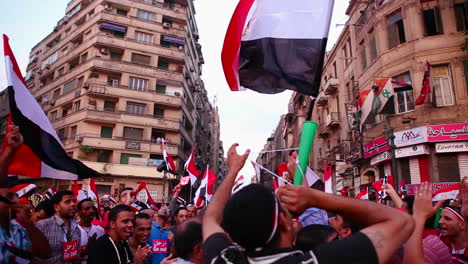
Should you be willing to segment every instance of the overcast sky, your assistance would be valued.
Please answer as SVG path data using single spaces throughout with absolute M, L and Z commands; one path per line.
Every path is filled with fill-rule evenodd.
M 236 142 L 240 144 L 240 152 L 249 147 L 252 151 L 250 158 L 255 160 L 258 153 L 262 148 L 270 134 L 276 127 L 281 115 L 287 112 L 287 107 L 291 92 L 286 91 L 280 94 L 272 95 L 259 94 L 251 91 L 239 92 L 231 92 L 227 86 L 221 64 L 220 55 L 226 29 L 238 0 L 196 0 L 195 3 L 197 23 L 200 35 L 200 41 L 205 60 L 202 77 L 211 100 L 219 108 L 221 127 L 221 138 L 226 152 L 230 145 Z M 0 10 L 0 33 L 9 35 L 10 43 L 18 61 L 24 76 L 31 48 L 51 32 L 59 19 L 64 16 L 65 8 L 69 0 L 3 0 Z M 344 24 L 347 19 L 345 12 L 348 5 L 348 0 L 336 0 L 328 44 L 328 50 L 332 47 L 343 27 L 335 24 Z M 0 65 L 0 90 L 6 89 L 5 70 L 3 61 Z M 250 176 L 254 171 L 248 163 L 243 173 Z M 0 49 L 3 55 L 3 44 L 0 40 Z M 311 26 L 305 22 L 303 26 Z

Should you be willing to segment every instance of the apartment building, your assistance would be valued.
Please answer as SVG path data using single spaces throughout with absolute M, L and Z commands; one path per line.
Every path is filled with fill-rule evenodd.
M 322 79 L 321 93 L 316 100 L 313 112 L 313 120 L 319 123 L 318 137 L 314 146 L 312 164 L 317 171 L 323 168 L 323 162 L 332 166 L 336 192 L 345 189 L 352 196 L 371 183 L 387 175 L 396 176 L 397 182 L 404 181 L 407 185 L 429 180 L 433 182 L 457 182 L 464 176 L 468 176 L 468 150 L 465 146 L 468 138 L 468 55 L 466 51 L 467 1 L 449 0 L 387 0 L 383 1 L 351 1 L 347 11 L 349 19 L 334 48 L 327 54 Z M 394 88 L 394 114 L 388 115 L 378 114 L 369 123 L 362 125 L 356 121 L 356 107 L 360 92 L 371 89 L 375 79 L 381 76 L 412 85 L 409 89 Z M 415 105 L 415 101 L 421 92 L 426 62 L 431 65 L 431 94 L 423 105 Z
M 201 117 L 212 109 L 201 77 L 203 60 L 196 22 L 194 16 L 195 12 L 193 0 L 73 0 L 68 3 L 64 17 L 59 20 L 55 29 L 32 49 L 25 79 L 29 88 L 43 108 L 52 123 L 69 155 L 84 162 L 87 166 L 111 176 L 96 179 L 99 194 L 109 193 L 116 194 L 124 187 L 135 187 L 142 181 L 146 181 L 153 197 L 159 199 L 169 195 L 169 191 L 177 182 L 175 175 L 158 172 L 156 168 L 163 160 L 161 143 L 164 139 L 167 151 L 174 159 L 179 173 L 183 173 L 183 165 L 197 139 L 206 139 L 206 132 L 201 130 Z M 68 188 L 70 183 L 58 181 L 59 190 Z M 52 185 L 51 181 L 44 180 L 43 185 Z

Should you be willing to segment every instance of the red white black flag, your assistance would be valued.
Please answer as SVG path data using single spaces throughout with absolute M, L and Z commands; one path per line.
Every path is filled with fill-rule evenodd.
M 186 171 L 189 173 L 191 185 L 193 186 L 198 178 L 200 174 L 200 171 L 196 168 L 195 161 L 195 155 L 196 145 L 194 145 L 194 146 L 189 157 L 186 162 L 184 166 Z
M 317 96 L 319 88 L 324 56 L 332 14 L 334 0 L 297 0 L 293 1 L 275 0 L 240 0 L 232 17 L 226 33 L 222 54 L 222 61 L 226 79 L 232 91 L 238 91 L 247 88 L 258 92 L 271 94 L 281 92 L 285 90 L 294 90 L 304 94 Z
M 168 170 L 173 172 L 177 172 L 177 170 L 174 162 L 172 157 L 167 151 L 165 147 L 165 143 L 163 138 L 162 143 L 162 147 L 164 162 L 165 160 L 166 164 Z
M 70 158 L 65 151 L 52 125 L 45 114 L 28 89 L 9 44 L 9 40 L 7 36 L 3 35 L 4 50 L 8 85 L 8 90 L 10 109 L 10 122 L 18 126 L 24 138 L 24 144 L 20 147 L 8 169 L 8 175 L 15 175 L 33 177 L 42 177 L 71 180 L 82 178 L 97 177 L 102 175 L 86 166 L 80 161 Z M 7 145 L 4 142 L 3 149 Z
M 212 170 L 207 168 L 204 174 L 200 185 L 195 194 L 194 202 L 197 207 L 199 207 L 204 204 L 203 203 L 207 204 L 211 199 L 211 198 L 214 193 L 213 188 L 216 181 L 216 177 L 213 172 Z

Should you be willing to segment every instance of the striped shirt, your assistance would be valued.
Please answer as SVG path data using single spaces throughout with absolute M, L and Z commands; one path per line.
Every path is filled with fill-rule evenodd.
M 0 264 L 15 263 L 15 258 L 17 257 L 9 248 L 15 248 L 23 250 L 29 249 L 32 245 L 26 230 L 21 226 L 13 219 L 10 223 L 9 231 L 7 231 L 0 226 Z
M 62 255 L 63 245 L 66 242 L 77 240 L 78 254 L 79 255 L 80 244 L 81 240 L 81 232 L 79 228 L 77 223 L 73 220 L 71 220 L 71 230 L 68 229 L 63 219 L 57 215 L 55 215 L 47 219 L 42 220 L 36 223 L 36 225 L 42 232 L 46 237 L 52 250 L 52 257 L 46 261 L 61 264 L 68 264 L 72 261 L 63 261 Z

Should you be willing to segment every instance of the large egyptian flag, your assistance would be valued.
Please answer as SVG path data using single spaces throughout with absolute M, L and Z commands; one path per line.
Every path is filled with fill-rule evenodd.
M 79 161 L 69 157 L 65 151 L 55 131 L 47 117 L 28 89 L 9 44 L 9 40 L 7 36 L 3 34 L 4 49 L 8 87 L 10 110 L 9 123 L 19 126 L 20 131 L 24 138 L 24 144 L 20 147 L 8 169 L 8 174 L 13 175 L 33 177 L 44 177 L 71 180 L 82 178 L 96 177 L 101 176 L 101 174 L 89 168 Z M 3 149 L 6 147 L 6 142 L 4 142 Z
M 194 146 L 189 157 L 186 162 L 184 166 L 185 169 L 188 173 L 190 177 L 190 181 L 192 186 L 194 185 L 198 178 L 200 174 L 200 171 L 196 168 L 195 161 L 195 153 L 196 145 L 194 145 Z
M 211 199 L 212 195 L 213 196 L 214 192 L 213 188 L 216 181 L 216 177 L 211 169 L 207 168 L 204 174 L 200 185 L 195 194 L 195 196 L 194 201 L 196 206 L 199 207 L 203 205 L 203 203 L 208 203 Z
M 297 0 L 293 1 L 275 0 L 240 0 L 230 21 L 225 38 L 222 53 L 222 63 L 228 85 L 232 91 L 238 91 L 247 88 L 262 93 L 278 93 L 287 89 L 314 96 L 318 94 L 326 45 L 330 24 L 334 0 Z
M 165 142 L 163 138 L 162 142 L 162 146 L 161 144 L 163 155 L 164 160 L 166 163 L 167 169 L 168 171 L 177 172 L 177 170 L 173 159 L 167 151 L 165 147 Z
M 427 63 L 426 61 L 426 67 L 423 80 L 423 84 L 421 89 L 421 93 L 419 97 L 416 99 L 415 104 L 416 105 L 423 105 L 426 100 L 426 96 L 430 94 L 431 94 L 430 75 L 430 70 L 431 66 L 428 61 Z

